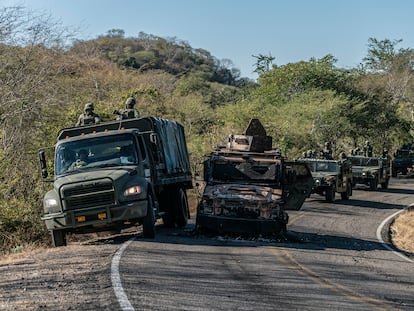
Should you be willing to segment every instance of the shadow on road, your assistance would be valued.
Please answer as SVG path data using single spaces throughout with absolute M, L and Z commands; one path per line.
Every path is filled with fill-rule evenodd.
M 305 232 L 289 231 L 283 235 L 265 236 L 243 235 L 238 235 L 203 234 L 195 232 L 194 225 L 189 224 L 185 229 L 167 228 L 162 225 L 157 226 L 157 234 L 155 239 L 144 239 L 141 233 L 134 232 L 98 239 L 87 244 L 121 244 L 133 238 L 138 243 L 155 243 L 166 244 L 189 245 L 223 247 L 264 247 L 268 246 L 277 247 L 284 247 L 294 249 L 329 251 L 331 249 L 337 249 L 357 251 L 366 251 L 385 250 L 384 246 L 379 242 L 350 237 Z M 405 253 L 407 256 L 414 257 L 414 254 Z
M 397 204 L 393 204 L 380 202 L 364 200 L 352 199 L 348 200 L 335 201 L 335 204 L 339 205 L 352 206 L 354 206 L 367 208 L 371 208 L 384 210 L 391 209 L 402 209 L 406 207 L 406 205 Z

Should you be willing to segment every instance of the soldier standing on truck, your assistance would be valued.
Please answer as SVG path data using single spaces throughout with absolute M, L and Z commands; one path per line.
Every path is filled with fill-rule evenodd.
M 367 157 L 372 157 L 373 155 L 373 149 L 368 140 L 365 143 L 365 145 L 363 147 L 364 156 Z
M 324 149 L 322 152 L 325 159 L 333 160 L 333 155 L 332 146 L 331 142 L 325 142 Z
M 87 103 L 84 108 L 84 112 L 80 115 L 76 124 L 77 127 L 92 124 L 96 124 L 102 122 L 102 121 L 101 117 L 97 114 L 93 112 L 94 110 L 94 104 L 92 103 Z
M 134 97 L 130 97 L 126 100 L 125 104 L 125 108 L 120 111 L 115 110 L 114 113 L 118 115 L 117 120 L 131 119 L 140 117 L 140 114 L 138 110 L 134 107 L 136 103 L 136 101 Z

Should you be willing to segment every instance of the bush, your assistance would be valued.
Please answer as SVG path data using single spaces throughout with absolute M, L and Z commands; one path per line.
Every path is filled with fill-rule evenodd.
M 49 235 L 45 225 L 41 218 L 41 208 L 32 207 L 36 206 L 33 202 L 19 201 L 15 198 L 10 201 L 4 201 L 0 202 L 0 255 L 2 255 L 10 253 L 17 249 L 22 250 L 30 246 L 36 245 L 37 246 L 50 244 Z

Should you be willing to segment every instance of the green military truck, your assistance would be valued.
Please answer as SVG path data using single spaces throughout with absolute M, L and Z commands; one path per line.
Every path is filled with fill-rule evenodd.
M 352 164 L 353 178 L 353 188 L 358 184 L 366 185 L 369 186 L 370 190 L 377 190 L 379 183 L 382 189 L 387 189 L 388 187 L 390 176 L 390 164 L 388 158 L 376 157 L 352 156 L 350 158 Z
M 219 232 L 275 234 L 285 231 L 288 221 L 288 215 L 286 210 L 299 210 L 302 206 L 305 199 L 309 194 L 312 184 L 312 176 L 305 164 L 287 162 L 279 153 L 272 150 L 272 144 L 271 137 L 267 136 L 265 131 L 258 119 L 252 119 L 244 135 L 229 135 L 227 146 L 219 147 L 210 154 L 204 164 L 204 176 L 205 186 L 203 194 L 197 208 L 196 230 L 210 230 Z
M 400 173 L 403 175 L 407 175 L 408 171 L 413 169 L 414 165 L 414 148 L 413 144 L 407 143 L 402 146 L 402 148 L 398 149 L 394 155 L 394 158 L 392 162 L 392 177 L 397 177 L 398 173 Z
M 348 159 L 336 160 L 332 160 L 313 158 L 301 158 L 296 161 L 307 164 L 312 174 L 314 182 L 312 192 L 325 197 L 326 202 L 334 202 L 336 192 L 340 193 L 343 200 L 348 200 L 352 195 L 352 167 L 351 163 Z
M 51 233 L 54 246 L 66 246 L 66 233 L 83 233 L 113 230 L 117 231 L 136 225 L 142 225 L 144 237 L 153 238 L 155 234 L 155 220 L 161 217 L 166 225 L 185 226 L 189 217 L 189 213 L 186 190 L 192 188 L 192 177 L 183 126 L 174 121 L 152 117 L 145 117 L 136 119 L 115 121 L 80 127 L 62 129 L 58 134 L 57 143 L 54 147 L 54 168 L 53 189 L 47 192 L 44 198 L 44 216 L 42 217 Z M 42 176 L 46 179 L 50 170 L 47 166 L 46 149 L 41 149 L 39 153 Z

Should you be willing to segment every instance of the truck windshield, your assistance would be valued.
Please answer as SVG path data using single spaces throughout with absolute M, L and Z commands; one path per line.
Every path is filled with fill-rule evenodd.
M 307 164 L 311 172 L 336 172 L 337 170 L 337 163 L 335 162 L 307 162 Z
M 216 181 L 223 181 L 262 182 L 267 182 L 274 183 L 279 181 L 281 174 L 279 171 L 281 166 L 275 163 L 263 162 L 240 162 L 222 161 L 218 161 L 213 164 L 212 178 Z
M 98 137 L 62 143 L 57 146 L 55 153 L 55 175 L 59 175 L 80 170 L 85 170 L 99 167 L 116 166 L 133 165 L 137 164 L 137 158 L 135 143 L 132 135 L 128 134 L 120 134 L 122 135 Z
M 379 161 L 377 158 L 359 157 L 361 158 L 355 157 L 351 157 L 351 162 L 353 166 L 379 166 Z

